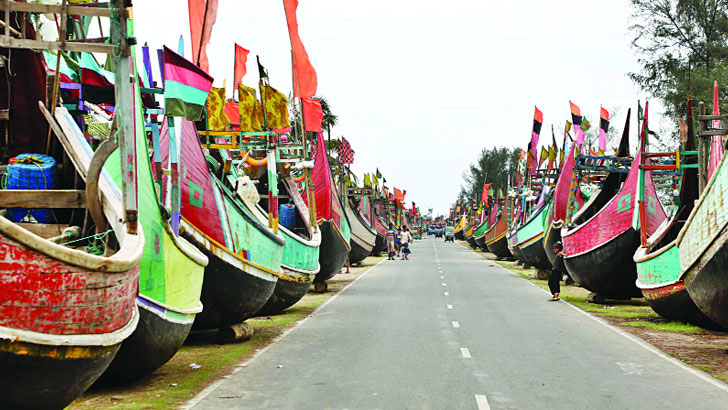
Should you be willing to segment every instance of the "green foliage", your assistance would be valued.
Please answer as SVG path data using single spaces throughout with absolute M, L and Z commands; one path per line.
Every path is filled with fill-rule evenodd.
M 722 0 L 632 0 L 632 16 L 635 23 L 630 27 L 634 35 L 632 46 L 637 53 L 642 68 L 639 73 L 628 73 L 629 77 L 644 90 L 663 101 L 668 115 L 685 117 L 687 94 L 692 93 L 695 102 L 701 101 L 710 104 L 712 100 L 713 81 L 725 79 L 728 74 L 728 1 Z M 722 104 L 728 103 L 728 95 L 723 93 Z
M 463 174 L 464 182 L 458 197 L 462 204 L 472 204 L 473 199 L 480 200 L 482 193 L 482 188 L 485 183 L 492 183 L 490 190 L 496 193 L 500 190 L 505 194 L 508 184 L 508 176 L 514 174 L 518 167 L 518 163 L 520 155 L 520 148 L 496 147 L 491 148 L 483 148 L 477 161 L 469 166 L 468 170 Z

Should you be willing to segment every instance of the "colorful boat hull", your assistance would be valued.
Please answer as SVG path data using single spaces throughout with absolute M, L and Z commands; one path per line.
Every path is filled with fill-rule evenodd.
M 507 201 L 503 201 L 504 206 L 500 207 L 496 203 L 496 208 L 492 211 L 494 220 L 486 232 L 485 237 L 486 238 L 485 243 L 488 250 L 499 258 L 508 258 L 513 256 L 508 247 L 507 239 L 508 215 L 509 215 Z
M 356 206 L 352 206 L 351 200 L 345 200 L 345 211 L 347 218 L 351 225 L 351 230 L 350 243 L 351 249 L 349 253 L 349 262 L 352 264 L 360 262 L 370 255 L 376 244 L 377 231 L 371 227 L 369 223 L 361 214 Z
M 551 197 L 540 206 L 531 214 L 527 221 L 517 228 L 516 241 L 514 246 L 522 261 L 538 269 L 551 270 L 552 266 L 545 251 L 543 246 L 544 224 L 551 210 Z

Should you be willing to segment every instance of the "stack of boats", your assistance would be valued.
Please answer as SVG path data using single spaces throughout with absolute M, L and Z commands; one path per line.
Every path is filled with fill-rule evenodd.
M 726 273 L 728 220 L 722 204 L 728 196 L 728 168 L 725 164 L 723 135 L 728 135 L 728 116 L 719 114 L 716 83 L 712 116 L 701 103 L 697 120 L 700 130 L 695 130 L 692 102 L 688 100 L 687 123 L 681 122 L 679 148 L 673 152 L 649 152 L 648 103 L 638 123 L 640 134 L 635 154 L 630 156 L 629 133 L 631 115 L 628 111 L 622 137 L 614 155 L 606 155 L 604 140 L 600 141 L 599 152 L 587 147 L 584 136 L 586 130 L 578 107 L 571 102 L 572 120 L 577 139 L 568 144 L 565 133 L 561 163 L 554 169 L 538 169 L 539 161 L 524 161 L 506 197 L 492 202 L 486 218 L 474 221 L 466 214 L 458 217 L 456 230 L 462 239 L 491 252 L 499 258 L 512 258 L 541 270 L 550 270 L 555 257 L 554 245 L 561 240 L 567 274 L 581 286 L 591 291 L 590 299 L 597 303 L 606 299 L 626 299 L 643 296 L 656 313 L 668 320 L 685 322 L 712 329 L 728 329 L 728 277 Z M 607 133 L 609 113 L 602 109 L 601 118 L 602 138 Z M 667 199 L 672 196 L 671 209 L 666 211 L 658 193 L 665 190 Z M 484 241 L 479 233 L 485 223 Z
M 390 198 L 376 184 L 358 188 L 335 182 L 341 167 L 331 163 L 318 125 L 299 121 L 292 130 L 272 124 L 275 115 L 288 121 L 287 104 L 271 104 L 277 94 L 263 74 L 260 80 L 261 102 L 253 96 L 252 111 L 238 110 L 241 117 L 215 128 L 216 98 L 225 96 L 201 67 L 198 54 L 193 62 L 166 48 L 158 51 L 161 82 L 154 82 L 150 49 L 136 45 L 129 1 L 111 0 L 108 4 L 48 5 L 7 1 L 5 7 L 11 15 L 8 33 L 0 36 L 0 52 L 4 58 L 0 120 L 7 131 L 1 155 L 7 160 L 7 189 L 0 190 L 0 392 L 1 408 L 63 408 L 93 384 L 120 385 L 142 378 L 171 359 L 192 330 L 219 329 L 220 340 L 235 341 L 251 334 L 244 321 L 255 315 L 277 314 L 298 302 L 315 282 L 320 289 L 347 263 L 356 263 L 385 249 L 384 232 L 392 217 Z M 64 22 L 60 40 L 48 40 L 35 25 L 39 12 L 49 13 Z M 81 20 L 96 18 L 110 36 L 106 42 L 87 41 Z M 103 130 L 100 144 L 88 134 L 91 128 Z M 100 52 L 109 55 L 105 71 L 96 60 Z M 253 121 L 259 121 L 258 129 L 245 129 Z M 299 103 L 309 97 L 297 92 Z

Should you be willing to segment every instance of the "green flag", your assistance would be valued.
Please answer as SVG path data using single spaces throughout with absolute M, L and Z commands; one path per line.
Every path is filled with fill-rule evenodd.
M 582 123 L 581 125 L 581 129 L 586 132 L 591 126 L 589 122 L 586 117 L 583 117 Z

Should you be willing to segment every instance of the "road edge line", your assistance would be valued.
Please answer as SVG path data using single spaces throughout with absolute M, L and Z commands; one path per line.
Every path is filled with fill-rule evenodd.
M 352 281 L 320 305 L 310 314 L 272 340 L 269 344 L 253 354 L 250 358 L 236 364 L 231 372 L 221 377 L 205 388 L 179 408 L 182 410 L 189 410 L 207 397 L 222 384 L 239 371 L 243 367 L 245 367 L 275 344 L 286 337 L 290 333 L 306 322 L 310 318 L 317 314 L 351 286 L 387 259 L 384 258 L 362 273 Z

